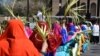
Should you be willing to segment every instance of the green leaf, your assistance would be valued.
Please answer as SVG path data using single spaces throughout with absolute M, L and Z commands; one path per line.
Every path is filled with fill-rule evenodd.
M 15 18 L 17 17 L 15 16 L 13 10 L 16 0 L 14 0 L 12 7 L 11 9 L 10 6 L 5 4 L 3 4 L 6 10 L 7 8 L 8 11 L 11 15 L 12 16 Z
M 79 1 L 77 0 L 70 0 L 70 2 L 66 8 L 65 10 L 65 14 L 63 15 L 67 16 L 66 15 L 73 6 L 74 5 Z

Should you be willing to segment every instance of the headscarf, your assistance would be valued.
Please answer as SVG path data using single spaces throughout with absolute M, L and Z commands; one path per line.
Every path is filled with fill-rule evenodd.
M 65 26 L 65 24 L 63 24 L 61 31 L 62 41 L 62 45 L 66 44 L 66 43 L 68 40 L 68 34 L 67 30 Z
M 31 28 L 27 26 L 25 26 L 25 32 L 28 38 L 31 36 L 32 32 L 33 32 Z
M 17 20 L 13 19 L 9 21 L 4 33 L 1 35 L 0 40 L 0 53 L 1 51 L 0 56 L 41 56 L 39 52 L 38 51 L 31 42 L 32 41 L 28 40 L 27 36 L 26 36 L 24 31 L 24 27 L 23 23 L 19 20 Z
M 71 31 L 75 32 L 76 30 L 75 31 L 75 26 L 73 22 L 69 22 L 71 23 L 68 23 L 67 28 L 68 32 Z
M 61 28 L 60 24 L 57 22 L 55 22 L 53 26 L 54 33 L 58 35 L 60 34 Z

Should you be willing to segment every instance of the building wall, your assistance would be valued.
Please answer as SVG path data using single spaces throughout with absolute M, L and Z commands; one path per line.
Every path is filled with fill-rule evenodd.
M 58 13 L 60 4 L 59 1 L 60 0 L 52 0 L 52 15 L 56 15 Z M 65 5 L 67 1 L 66 0 L 62 0 L 62 5 L 60 6 L 64 6 Z
M 89 12 L 91 13 L 91 16 L 96 16 L 97 14 L 97 0 L 90 0 L 90 7 L 89 10 L 90 8 Z M 85 3 L 87 6 L 87 0 L 80 0 L 80 4 Z M 87 8 L 86 7 L 86 9 L 87 9 Z M 100 10 L 100 9 L 99 8 L 99 10 Z M 100 15 L 100 12 L 99 13 Z
M 97 0 L 90 0 L 90 7 L 89 10 L 90 8 L 89 12 L 91 13 L 91 16 L 97 16 Z M 56 15 L 56 14 L 59 10 L 59 0 L 52 0 L 52 4 L 53 2 L 52 7 L 52 15 Z M 84 9 L 87 9 L 87 5 L 87 0 L 80 0 L 80 5 L 83 4 L 85 4 L 86 6 Z M 66 0 L 62 0 L 62 6 L 64 6 L 66 2 Z M 100 16 L 100 9 L 99 10 L 99 18 Z M 84 12 L 83 10 L 84 13 L 82 14 L 88 13 L 86 11 Z M 99 3 L 99 8 L 100 8 L 100 4 Z M 91 7 L 91 5 L 92 5 L 92 6 Z
M 59 0 L 52 0 L 52 15 L 56 15 L 59 10 Z

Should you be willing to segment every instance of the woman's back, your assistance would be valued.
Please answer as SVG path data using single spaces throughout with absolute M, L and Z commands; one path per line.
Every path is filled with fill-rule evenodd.
M 42 56 L 40 54 L 31 42 L 27 37 L 25 34 L 24 30 L 24 26 L 22 22 L 20 20 L 16 20 L 14 19 L 9 21 L 6 29 L 4 33 L 1 35 L 0 40 L 0 53 L 1 51 L 0 55 L 3 56 L 4 56 L 6 55 L 1 53 L 4 52 L 2 53 L 7 53 L 7 55 L 5 56 Z

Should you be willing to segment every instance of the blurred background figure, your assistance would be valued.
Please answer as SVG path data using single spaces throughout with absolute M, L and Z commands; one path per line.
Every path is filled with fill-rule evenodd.
M 99 29 L 100 31 L 99 26 L 97 22 L 95 22 L 92 27 L 92 29 L 93 41 L 94 44 L 98 44 L 99 42 Z
M 33 31 L 28 25 L 29 25 L 29 23 L 25 23 L 25 32 L 28 38 L 30 37 Z
M 40 21 L 45 21 L 45 17 L 41 11 L 38 11 L 37 16 L 38 17 Z

